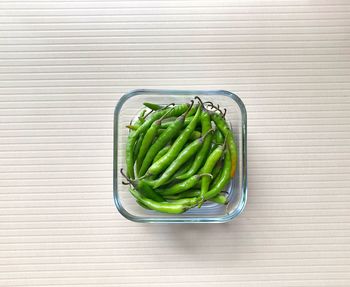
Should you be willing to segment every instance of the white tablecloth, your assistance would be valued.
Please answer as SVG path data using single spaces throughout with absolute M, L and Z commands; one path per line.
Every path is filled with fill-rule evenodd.
M 223 286 L 333 286 L 350 286 L 350 1 L 195 1 L 88 1 L 42 1 L 0 1 L 0 286 Z M 249 193 L 248 204 L 243 214 L 231 223 L 218 225 L 146 225 L 129 222 L 118 214 L 112 199 L 112 123 L 114 106 L 124 92 L 139 88 L 224 89 L 236 92 L 246 104 L 248 115 L 248 137 Z

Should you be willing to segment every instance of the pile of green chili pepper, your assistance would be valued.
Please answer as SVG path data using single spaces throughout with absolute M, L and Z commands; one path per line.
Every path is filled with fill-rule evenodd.
M 130 129 L 126 150 L 126 172 L 121 168 L 121 173 L 127 181 L 122 183 L 130 185 L 130 192 L 135 198 L 138 204 L 144 208 L 166 213 L 178 214 L 195 207 L 201 207 L 206 200 L 222 204 L 228 204 L 228 195 L 224 190 L 235 174 L 237 158 L 237 150 L 233 134 L 228 123 L 225 119 L 226 109 L 223 113 L 219 107 L 210 102 L 203 103 L 200 98 L 196 96 L 197 105 L 193 99 L 190 103 L 162 106 L 152 103 L 144 103 L 145 108 L 134 123 L 126 127 Z

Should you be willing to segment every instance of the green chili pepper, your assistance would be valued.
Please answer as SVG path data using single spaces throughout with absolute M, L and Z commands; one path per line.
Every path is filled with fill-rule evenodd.
M 186 143 L 190 137 L 195 128 L 200 117 L 201 110 L 199 107 L 192 121 L 187 126 L 184 130 L 178 137 L 173 144 L 168 152 L 161 158 L 156 162 L 151 165 L 148 170 L 148 173 L 153 175 L 157 175 L 169 166 L 177 157 L 183 147 Z
M 230 156 L 232 161 L 231 166 L 231 177 L 233 177 L 235 173 L 237 162 L 237 148 L 235 143 L 233 134 L 231 130 L 228 125 L 228 124 L 222 116 L 216 113 L 211 113 L 211 117 L 214 122 L 225 138 L 227 138 L 227 144 L 229 148 Z
M 216 203 L 225 205 L 228 204 L 229 201 L 227 195 L 226 195 L 222 193 L 219 194 L 209 200 Z
M 151 209 L 145 205 L 140 201 L 136 199 L 136 202 L 142 207 L 149 210 Z
M 214 167 L 221 157 L 223 153 L 224 147 L 223 145 L 220 145 L 210 154 L 206 161 L 204 166 L 202 167 L 201 172 L 206 173 L 211 173 Z M 200 193 L 201 198 L 204 198 L 204 195 L 208 190 L 211 179 L 207 177 L 203 177 L 201 183 L 201 195 Z
M 174 121 L 168 121 L 163 123 L 162 122 L 161 127 L 162 129 L 166 129 L 168 127 L 172 124 L 173 124 Z M 184 122 L 185 127 L 186 126 L 192 121 L 193 117 L 194 116 L 187 116 Z
M 161 212 L 166 213 L 175 214 L 179 214 L 184 212 L 190 208 L 193 207 L 193 203 L 192 205 L 190 204 L 194 202 L 192 200 L 182 201 L 181 203 L 159 202 L 149 199 L 143 196 L 136 190 L 132 188 L 130 188 L 130 192 L 137 200 L 150 209 Z
M 145 156 L 143 161 L 139 172 L 139 176 L 143 176 L 146 172 L 148 168 L 152 163 L 153 160 L 156 155 L 164 146 L 168 144 L 171 139 L 175 137 L 178 132 L 183 127 L 185 118 L 186 118 L 187 114 L 191 109 L 192 108 L 188 108 L 184 113 L 175 120 L 173 124 L 166 129 L 157 139 L 148 150 Z M 172 149 L 170 147 L 170 149 L 168 152 Z
M 224 140 L 224 138 L 222 134 L 219 129 L 216 129 L 214 133 L 215 143 L 218 144 L 223 144 Z
M 196 113 L 199 106 L 200 105 L 196 104 L 194 105 L 193 105 L 189 112 L 187 116 L 190 117 L 194 115 L 196 114 L 194 113 Z
M 156 154 L 156 155 L 153 160 L 153 162 L 155 162 L 159 159 L 165 154 L 167 153 L 171 146 L 172 145 L 168 145 L 164 147 Z
M 207 176 L 212 177 L 212 175 L 211 174 L 203 173 L 202 174 L 194 175 L 186 180 L 176 184 L 168 188 L 160 189 L 159 189 L 156 191 L 162 195 L 170 195 L 177 194 L 190 189 L 202 178 L 200 177 Z
M 220 174 L 220 179 L 215 186 L 212 187 L 208 192 L 204 194 L 204 198 L 202 199 L 206 200 L 210 199 L 220 193 L 230 181 L 231 177 L 231 171 L 232 163 L 230 153 L 226 148 L 224 152 L 224 164 L 221 175 Z
M 138 154 L 141 147 L 142 142 L 144 137 L 144 134 L 141 134 L 137 140 L 136 144 L 135 145 L 133 157 L 136 158 Z
M 213 169 L 212 173 L 213 177 L 213 180 L 219 175 L 222 169 L 223 163 L 222 158 L 220 158 L 220 159 L 216 164 Z
M 166 113 L 159 119 L 153 122 L 150 127 L 145 134 L 142 141 L 141 146 L 137 155 L 136 164 L 136 171 L 137 175 L 141 167 L 142 163 L 143 160 L 148 150 L 156 136 L 157 132 L 159 129 L 162 121 L 167 115 L 171 110 L 171 109 Z
M 148 102 L 144 102 L 143 104 L 148 108 L 154 111 L 160 110 L 162 107 L 162 106 L 157 104 Z
M 202 146 L 198 153 L 197 154 L 190 168 L 186 173 L 182 175 L 177 177 L 177 179 L 185 179 L 190 177 L 196 173 L 199 169 L 204 161 L 208 155 L 212 140 L 212 136 L 213 135 L 209 134 L 204 141 Z M 210 115 L 206 111 L 202 110 L 201 118 L 202 134 L 203 135 L 208 132 L 211 128 Z
M 198 139 L 202 136 L 201 132 L 197 131 L 193 131 L 191 134 L 189 139 L 192 140 Z
M 208 188 L 212 188 L 216 186 L 220 179 L 222 172 L 222 168 L 221 168 L 219 173 L 213 178 L 212 182 L 210 182 L 210 187 Z

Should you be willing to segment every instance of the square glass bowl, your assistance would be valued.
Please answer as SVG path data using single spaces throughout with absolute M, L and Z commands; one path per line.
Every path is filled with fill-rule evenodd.
M 247 197 L 247 118 L 245 106 L 238 96 L 230 92 L 221 90 L 213 91 L 179 90 L 161 90 L 139 89 L 126 94 L 122 97 L 116 106 L 114 116 L 114 156 L 113 177 L 114 199 L 116 207 L 123 216 L 132 221 L 139 222 L 162 223 L 222 223 L 231 220 L 240 214 L 246 205 Z M 125 154 L 128 134 L 129 132 L 126 126 L 136 119 L 140 112 L 144 109 L 143 102 L 150 102 L 165 105 L 172 103 L 180 104 L 185 103 L 189 103 L 195 96 L 199 96 L 203 101 L 211 101 L 223 108 L 227 109 L 226 119 L 230 124 L 235 137 L 238 151 L 238 158 L 235 176 L 231 181 L 228 188 L 229 196 L 229 202 L 226 206 L 215 203 L 207 202 L 200 208 L 193 208 L 182 214 L 167 214 L 145 209 L 138 205 L 129 191 L 129 186 L 123 185 L 121 176 L 119 170 L 122 168 L 126 169 Z

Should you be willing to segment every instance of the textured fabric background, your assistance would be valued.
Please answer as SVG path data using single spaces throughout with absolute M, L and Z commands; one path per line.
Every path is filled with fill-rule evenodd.
M 272 287 L 291 286 L 350 286 L 350 1 L 195 1 L 170 0 L 160 1 L 59 1 L 40 0 L 34 1 L 0 1 L 0 287 L 19 286 L 223 286 Z M 138 87 L 151 88 L 167 88 L 226 89 L 236 92 L 246 104 L 248 115 L 248 143 L 249 189 L 248 204 L 244 213 L 231 223 L 218 225 L 145 225 L 129 222 L 118 214 L 112 199 L 112 123 L 114 106 L 123 93 Z

